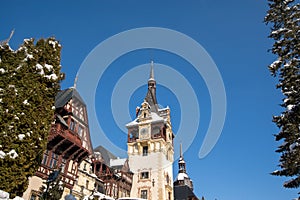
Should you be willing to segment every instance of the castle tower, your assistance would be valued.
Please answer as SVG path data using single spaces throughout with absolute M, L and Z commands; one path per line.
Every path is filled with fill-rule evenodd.
M 192 181 L 189 177 L 186 170 L 186 164 L 183 157 L 182 150 L 182 146 L 180 143 L 180 157 L 178 161 L 178 169 L 179 169 L 177 177 L 174 183 L 174 186 L 188 186 L 192 191 L 193 189 L 193 185 Z
M 186 169 L 186 163 L 183 157 L 182 150 L 182 145 L 180 145 L 180 157 L 178 161 L 178 165 L 179 171 L 178 169 L 178 174 L 175 181 L 174 182 L 174 200 L 180 200 L 185 199 L 194 200 L 198 200 L 198 197 L 194 194 L 193 189 L 193 183 L 189 176 L 188 175 Z
M 141 104 L 141 108 L 137 107 L 136 112 L 136 119 L 126 125 L 128 132 L 128 140 L 127 144 L 128 148 L 129 165 L 132 172 L 134 173 L 133 178 L 133 182 L 131 192 L 131 197 L 135 197 L 144 198 L 150 200 L 173 200 L 173 171 L 172 167 L 174 154 L 173 143 L 174 136 L 170 119 L 170 110 L 168 107 L 159 109 L 156 97 L 156 83 L 154 76 L 153 62 L 151 62 L 150 76 L 148 82 L 148 91 L 143 103 Z

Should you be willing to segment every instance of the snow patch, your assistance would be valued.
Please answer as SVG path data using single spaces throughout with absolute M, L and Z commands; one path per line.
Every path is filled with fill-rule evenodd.
M 55 49 L 56 45 L 59 47 L 61 47 L 61 45 L 56 41 L 51 40 L 47 43 L 51 44 Z
M 16 69 L 16 71 L 20 69 L 22 66 L 22 64 L 20 64 Z
M 6 72 L 4 69 L 5 68 L 0 68 L 0 73 L 2 74 Z
M 54 74 L 48 75 L 46 75 L 44 76 L 50 80 L 57 80 L 57 78 L 58 78 L 56 74 L 52 73 Z
M 42 65 L 38 63 L 37 65 L 36 63 L 36 70 L 39 70 L 39 74 L 42 75 L 44 75 L 45 74 L 43 68 L 43 66 Z
M 10 156 L 10 158 L 15 159 L 17 156 L 18 158 L 18 155 L 14 149 L 11 150 L 11 151 L 6 154 Z
M 299 143 L 297 142 L 294 143 L 289 146 L 290 151 L 292 151 L 297 147 L 299 146 Z
M 24 39 L 24 43 L 27 43 L 31 41 L 33 39 Z
M 291 105 L 287 105 L 287 109 L 290 111 L 291 110 L 296 106 L 294 105 L 293 105 L 289 104 Z
M 2 190 L 0 190 L 0 199 L 3 200 L 8 200 L 9 198 L 9 193 Z
M 274 68 L 282 62 L 277 60 L 275 61 L 269 66 L 271 69 L 276 69 Z
M 24 57 L 23 61 L 27 61 L 29 59 L 33 59 L 34 58 L 32 54 L 27 54 L 25 58 Z M 27 51 L 26 49 L 25 51 Z
M 23 140 L 25 136 L 25 134 L 19 134 L 18 136 L 19 140 Z
M 1 150 L 0 151 L 0 159 L 4 159 L 4 158 L 6 155 L 6 153 Z
M 12 200 L 24 200 L 24 199 L 18 196 L 17 196 Z
M 27 99 L 23 101 L 23 104 L 26 105 L 31 105 L 27 102 L 29 101 Z
M 45 68 L 49 71 L 53 70 L 53 66 L 48 64 L 45 64 Z

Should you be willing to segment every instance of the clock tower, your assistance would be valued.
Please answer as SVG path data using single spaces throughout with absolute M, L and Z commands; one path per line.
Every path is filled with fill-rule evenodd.
M 127 143 L 128 149 L 129 165 L 131 170 L 134 174 L 131 192 L 131 197 L 137 197 L 152 200 L 173 200 L 173 186 L 172 182 L 173 178 L 173 171 L 172 167 L 174 156 L 173 142 L 174 136 L 170 119 L 170 111 L 169 107 L 159 109 L 156 97 L 156 83 L 154 76 L 153 62 L 151 62 L 150 76 L 148 82 L 148 90 L 145 98 L 141 106 L 136 108 L 136 119 L 126 125 L 128 132 L 128 139 Z

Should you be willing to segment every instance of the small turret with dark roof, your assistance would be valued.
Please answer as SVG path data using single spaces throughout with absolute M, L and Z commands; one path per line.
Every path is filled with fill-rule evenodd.
M 179 169 L 177 177 L 174 183 L 174 194 L 175 200 L 188 199 L 198 199 L 193 192 L 193 183 L 191 179 L 189 177 L 186 171 L 186 163 L 184 160 L 182 150 L 182 144 L 180 144 L 180 157 L 178 161 L 178 165 Z

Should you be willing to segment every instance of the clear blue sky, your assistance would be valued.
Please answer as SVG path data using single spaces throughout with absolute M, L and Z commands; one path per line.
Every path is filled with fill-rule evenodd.
M 131 52 L 118 58 L 109 66 L 101 79 L 97 88 L 96 99 L 96 111 L 100 124 L 107 136 L 116 145 L 126 150 L 126 136 L 116 124 L 112 116 L 110 107 L 112 90 L 122 74 L 139 65 L 147 63 L 152 59 L 156 62 L 167 65 L 177 70 L 191 83 L 197 96 L 201 113 L 199 128 L 191 145 L 184 154 L 187 165 L 188 174 L 194 181 L 195 192 L 199 197 L 204 196 L 208 200 L 262 200 L 270 199 L 274 200 L 291 199 L 297 196 L 297 190 L 284 189 L 282 185 L 285 179 L 268 175 L 276 169 L 279 157 L 274 151 L 278 145 L 272 135 L 278 131 L 275 125 L 271 122 L 272 115 L 280 113 L 281 94 L 275 89 L 276 79 L 270 76 L 266 66 L 274 60 L 274 56 L 267 52 L 273 43 L 267 36 L 270 29 L 263 24 L 263 19 L 268 8 L 266 1 L 234 0 L 223 1 L 219 0 L 177 1 L 51 1 L 47 2 L 35 1 L 1 1 L 0 24 L 0 40 L 5 39 L 13 28 L 16 32 L 10 42 L 11 47 L 15 49 L 22 43 L 24 38 L 46 38 L 53 35 L 62 43 L 62 71 L 66 73 L 66 79 L 62 84 L 62 89 L 72 86 L 77 72 L 86 57 L 99 43 L 120 32 L 135 28 L 146 27 L 161 27 L 178 31 L 192 38 L 204 47 L 216 64 L 224 82 L 227 100 L 227 107 L 226 118 L 222 134 L 213 150 L 204 159 L 199 159 L 198 153 L 210 120 L 210 97 L 205 83 L 200 75 L 184 60 L 175 55 L 159 50 L 144 50 Z M 175 133 L 178 129 L 181 118 L 180 101 L 176 98 L 176 94 L 166 87 L 159 85 L 157 97 L 160 104 L 171 106 L 173 128 Z M 146 93 L 146 85 L 141 85 L 130 98 L 128 107 L 132 116 L 136 106 L 140 105 Z M 92 132 L 93 146 L 104 145 L 96 133 Z M 177 166 L 175 162 L 174 175 L 177 175 Z M 96 125 L 90 123 L 91 128 Z M 160 80 L 156 78 L 158 85 Z M 177 86 L 175 80 L 173 86 Z M 184 69 L 179 67 L 185 65 Z M 148 81 L 146 77 L 144 84 Z

